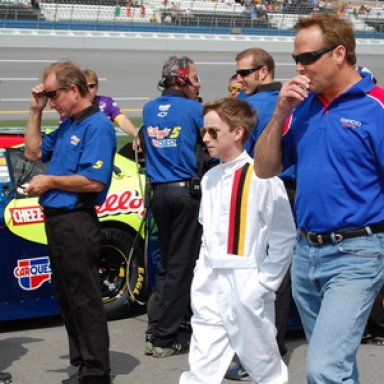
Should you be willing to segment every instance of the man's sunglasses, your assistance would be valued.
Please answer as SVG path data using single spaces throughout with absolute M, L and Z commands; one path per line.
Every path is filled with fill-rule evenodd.
M 44 96 L 50 99 L 55 99 L 59 96 L 58 93 L 58 92 L 62 90 L 66 90 L 68 88 L 64 87 L 61 87 L 51 91 L 45 91 L 45 90 L 42 92 Z
M 249 69 L 242 69 L 236 70 L 236 75 L 238 75 L 243 78 L 246 77 L 252 73 L 257 71 L 263 67 L 265 65 L 259 65 L 259 66 Z
M 88 84 L 87 87 L 91 89 L 93 89 L 98 85 L 95 83 L 90 83 L 92 84 Z
M 230 92 L 234 91 L 239 92 L 241 91 L 241 87 L 232 86 L 228 86 L 228 91 Z
M 310 51 L 299 54 L 298 55 L 292 54 L 292 57 L 296 63 L 297 64 L 299 63 L 303 65 L 307 65 L 313 63 L 318 60 L 320 59 L 320 57 L 329 52 L 335 49 L 337 47 L 328 47 L 317 50 L 311 51 Z

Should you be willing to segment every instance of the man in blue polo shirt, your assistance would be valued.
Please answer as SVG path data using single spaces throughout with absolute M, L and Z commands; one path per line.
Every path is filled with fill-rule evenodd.
M 239 97 L 248 102 L 258 113 L 258 120 L 256 125 L 250 136 L 244 146 L 244 149 L 253 157 L 255 144 L 258 138 L 270 119 L 276 104 L 278 95 L 282 85 L 282 83 L 274 80 L 275 72 L 275 65 L 273 57 L 268 52 L 261 48 L 250 48 L 240 52 L 236 56 L 236 73 L 238 82 L 241 84 L 242 92 Z
M 292 164 L 296 165 L 296 223 L 298 228 L 298 242 L 292 264 L 292 276 L 293 292 L 309 345 L 307 360 L 307 380 L 308 384 L 329 383 L 359 383 L 356 355 L 372 305 L 384 281 L 384 181 L 383 177 L 384 159 L 384 90 L 373 83 L 371 75 L 359 73 L 355 70 L 356 60 L 354 31 L 349 21 L 332 14 L 314 14 L 307 18 L 300 18 L 295 27 L 296 32 L 293 57 L 298 75 L 283 85 L 272 119 L 256 144 L 255 171 L 259 177 L 270 177 Z
M 145 150 L 146 173 L 153 190 L 150 207 L 159 230 L 159 243 L 161 263 L 156 279 L 154 308 L 149 315 L 145 353 L 159 358 L 187 352 L 189 343 L 178 339 L 178 330 L 190 306 L 190 288 L 195 262 L 199 254 L 201 239 L 201 228 L 198 219 L 200 197 L 199 192 L 199 163 L 196 151 L 201 142 L 199 131 L 203 124 L 202 105 L 197 101 L 200 87 L 196 68 L 191 58 L 171 56 L 165 63 L 162 70 L 162 77 L 158 84 L 162 89 L 162 95 L 144 105 L 142 133 Z
M 26 157 L 32 161 L 41 160 L 49 163 L 46 174 L 33 177 L 25 190 L 26 194 L 40 195 L 39 201 L 44 211 L 51 267 L 56 291 L 57 301 L 61 308 L 69 340 L 69 355 L 71 364 L 79 368 L 72 377 L 62 381 L 63 384 L 110 384 L 109 339 L 107 324 L 102 302 L 96 261 L 100 250 L 100 228 L 94 206 L 103 204 L 111 181 L 113 162 L 116 146 L 115 132 L 112 124 L 96 105 L 92 105 L 88 95 L 87 81 L 81 69 L 69 62 L 57 62 L 45 69 L 42 76 L 43 82 L 32 88 L 29 117 L 25 137 L 26 146 L 25 151 Z M 60 115 L 66 118 L 54 132 L 42 136 L 41 129 L 42 112 L 48 101 L 51 108 L 55 109 Z

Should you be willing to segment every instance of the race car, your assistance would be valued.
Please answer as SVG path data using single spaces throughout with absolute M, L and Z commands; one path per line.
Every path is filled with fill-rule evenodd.
M 0 321 L 55 315 L 60 313 L 55 299 L 44 225 L 44 215 L 37 197 L 26 196 L 23 192 L 23 187 L 33 175 L 44 172 L 45 166 L 40 162 L 31 162 L 24 159 L 23 136 L 13 132 L 0 135 L 0 270 L 2 286 L 0 292 Z M 116 152 L 112 182 L 105 203 L 96 208 L 102 229 L 101 255 L 98 261 L 98 266 L 104 306 L 109 320 L 127 315 L 136 303 L 144 304 L 146 293 L 146 267 L 144 259 L 144 244 L 145 222 L 144 193 L 145 178 L 140 165 Z
M 13 133 L 0 134 L 0 245 L 0 273 L 2 285 L 0 292 L 0 321 L 58 315 L 60 312 L 55 300 L 44 226 L 44 216 L 37 197 L 24 196 L 22 187 L 35 174 L 44 173 L 44 165 L 40 162 L 29 163 L 24 157 L 23 136 Z M 145 203 L 145 179 L 143 161 L 133 161 L 131 145 L 127 144 L 115 156 L 112 182 L 105 203 L 96 208 L 102 228 L 102 238 L 101 253 L 99 260 L 99 272 L 103 301 L 108 319 L 116 319 L 129 315 L 137 305 L 143 305 L 150 313 L 152 309 L 154 296 L 150 295 L 156 285 L 156 275 L 160 260 L 157 227 L 150 213 L 150 208 Z M 292 302 L 288 324 L 288 329 L 292 330 L 301 328 L 301 323 L 295 306 Z

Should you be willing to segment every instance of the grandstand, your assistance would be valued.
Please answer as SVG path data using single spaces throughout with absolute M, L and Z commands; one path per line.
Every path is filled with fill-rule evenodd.
M 369 6 L 362 2 L 326 3 L 322 0 L 308 2 L 306 0 L 257 0 L 258 2 L 247 0 L 144 0 L 31 0 L 0 0 L 0 20 L 20 20 L 27 19 L 44 21 L 54 23 L 71 22 L 110 23 L 124 25 L 160 24 L 168 27 L 177 26 L 210 27 L 228 27 L 241 32 L 241 28 L 259 28 L 284 31 L 292 29 L 298 17 L 307 15 L 313 12 L 337 12 L 349 18 L 358 32 L 384 32 L 384 6 L 378 7 L 376 1 Z M 365 12 L 359 12 L 363 5 L 367 8 Z
M 27 4 L 23 2 L 7 1 L 2 0 L 0 3 L 0 20 L 38 20 L 42 16 L 40 11 L 34 6 L 32 6 L 32 2 Z

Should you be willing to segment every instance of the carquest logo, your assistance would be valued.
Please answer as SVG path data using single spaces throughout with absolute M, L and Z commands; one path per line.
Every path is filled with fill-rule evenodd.
M 38 258 L 18 260 L 18 264 L 14 271 L 14 275 L 18 280 L 19 285 L 22 289 L 27 290 L 34 290 L 38 288 L 45 282 L 51 280 L 51 271 L 49 257 L 46 256 Z

